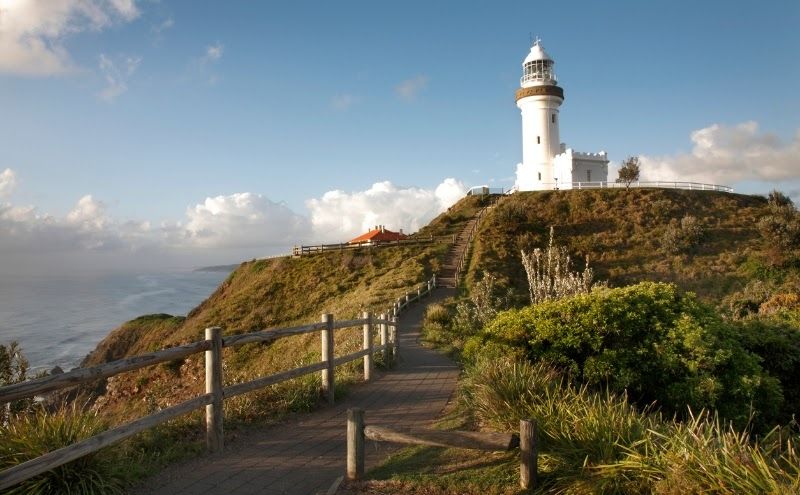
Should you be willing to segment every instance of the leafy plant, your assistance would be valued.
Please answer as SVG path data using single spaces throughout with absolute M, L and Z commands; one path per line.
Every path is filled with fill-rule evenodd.
M 688 253 L 698 246 L 704 238 L 705 230 L 701 222 L 696 217 L 689 215 L 685 215 L 678 223 L 675 219 L 669 224 L 661 239 L 661 247 L 666 253 L 671 254 Z
M 22 350 L 17 341 L 12 341 L 8 346 L 0 344 L 0 387 L 18 383 L 26 380 L 29 367 L 29 363 L 22 353 Z M 33 404 L 33 400 L 29 398 L 23 399 L 0 405 L 0 424 L 6 424 L 9 420 L 11 415 L 29 410 Z
M 668 413 L 682 413 L 688 405 L 696 410 L 707 408 L 719 410 L 722 416 L 742 426 L 748 423 L 754 410 L 758 421 L 770 421 L 778 412 L 782 399 L 780 385 L 776 379 L 767 375 L 759 365 L 759 359 L 741 346 L 736 328 L 722 321 L 711 308 L 698 302 L 692 294 L 681 294 L 673 284 L 645 282 L 632 286 L 615 289 L 602 288 L 586 294 L 503 312 L 481 332 L 466 343 L 464 353 L 466 359 L 475 361 L 482 357 L 497 358 L 505 356 L 523 357 L 534 361 L 543 360 L 568 371 L 577 380 L 598 389 L 606 388 L 615 393 L 627 392 L 637 403 L 644 405 L 655 402 Z
M 527 276 L 531 304 L 536 304 L 544 301 L 562 298 L 578 294 L 584 294 L 589 292 L 593 284 L 593 272 L 589 265 L 588 255 L 586 259 L 586 264 L 583 272 L 571 272 L 571 261 L 566 246 L 554 246 L 554 230 L 551 226 L 548 248 L 545 253 L 537 247 L 530 255 L 523 250 L 521 252 L 522 263 Z
M 0 468 L 5 469 L 95 435 L 106 429 L 106 424 L 95 414 L 73 405 L 62 407 L 54 412 L 48 412 L 42 408 L 31 414 L 17 415 L 0 428 Z M 124 493 L 125 476 L 123 472 L 124 468 L 114 450 L 110 448 L 85 456 L 22 482 L 9 489 L 4 493 L 19 495 L 66 493 L 77 494 Z

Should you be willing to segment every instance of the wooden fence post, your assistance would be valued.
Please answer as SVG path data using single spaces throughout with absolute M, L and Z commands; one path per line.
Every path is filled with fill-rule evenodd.
M 437 283 L 436 277 L 437 279 L 436 274 L 433 274 L 432 279 L 433 286 L 435 289 L 436 285 L 436 281 Z
M 326 323 L 326 327 L 321 330 L 321 357 L 322 361 L 327 363 L 327 368 L 321 371 L 321 381 L 323 394 L 329 404 L 333 404 L 335 399 L 334 392 L 334 319 L 332 314 L 322 314 L 322 322 Z
M 527 489 L 535 488 L 538 483 L 538 475 L 537 471 L 538 457 L 538 426 L 535 420 L 520 420 L 520 488 Z
M 385 320 L 388 318 L 388 314 L 381 314 L 380 319 L 385 321 L 380 324 L 381 345 L 383 348 L 382 355 L 385 366 L 389 367 L 390 363 L 391 355 L 389 349 L 388 326 Z
M 208 452 L 217 452 L 223 450 L 223 396 L 222 363 L 222 329 L 218 327 L 205 328 L 205 339 L 211 341 L 211 348 L 205 352 L 205 392 L 213 395 L 212 403 L 206 406 L 206 440 Z
M 399 347 L 399 338 L 398 317 L 394 316 L 392 319 L 393 323 L 391 331 L 392 353 L 392 360 L 393 362 L 397 360 L 398 353 Z
M 364 411 L 359 408 L 350 408 L 347 412 L 347 478 L 350 480 L 358 480 L 363 476 L 364 468 Z
M 373 320 L 371 312 L 364 312 L 362 317 L 367 320 L 363 327 L 363 349 L 370 351 L 365 355 L 363 363 L 364 371 L 364 381 L 370 381 L 373 367 L 373 343 L 372 332 Z

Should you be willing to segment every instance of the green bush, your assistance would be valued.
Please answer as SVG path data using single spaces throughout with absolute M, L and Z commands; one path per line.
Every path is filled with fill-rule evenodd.
M 795 417 L 800 418 L 800 390 L 797 386 L 800 382 L 800 330 L 796 327 L 779 320 L 764 318 L 744 320 L 736 323 L 740 341 L 746 349 L 760 357 L 762 368 L 773 377 L 779 380 L 783 387 L 784 403 L 780 414 L 777 419 L 779 423 L 787 423 Z
M 94 414 L 72 406 L 51 413 L 41 409 L 34 413 L 15 416 L 5 425 L 0 426 L 0 471 L 100 433 L 106 429 L 105 423 Z M 73 494 L 124 493 L 125 476 L 123 471 L 124 466 L 115 450 L 107 449 L 85 456 L 22 482 L 3 493 L 22 495 L 68 493 Z
M 782 400 L 780 384 L 760 367 L 759 358 L 740 345 L 738 328 L 722 321 L 711 308 L 699 303 L 691 293 L 683 294 L 672 284 L 646 282 L 624 288 L 595 290 L 591 293 L 503 312 L 479 334 L 465 344 L 464 355 L 469 361 L 484 357 L 522 356 L 534 361 L 543 360 L 567 371 L 578 381 L 599 389 L 605 387 L 616 393 L 627 392 L 635 402 L 644 405 L 654 402 L 665 412 L 683 414 L 688 406 L 696 410 L 707 408 L 719 411 L 721 416 L 741 426 L 747 424 L 753 414 L 760 424 L 774 420 L 778 413 Z
M 664 251 L 669 254 L 689 253 L 700 244 L 704 237 L 705 233 L 705 229 L 699 220 L 695 217 L 690 215 L 685 215 L 679 223 L 676 219 L 671 221 L 661 239 L 661 246 Z

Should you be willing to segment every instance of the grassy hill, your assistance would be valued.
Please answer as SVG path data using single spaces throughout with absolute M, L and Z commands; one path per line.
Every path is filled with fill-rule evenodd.
M 756 279 L 780 278 L 779 283 L 797 283 L 797 270 L 774 269 L 776 253 L 765 242 L 757 227 L 759 219 L 769 214 L 768 202 L 762 197 L 715 192 L 656 189 L 553 191 L 519 193 L 502 198 L 482 223 L 477 234 L 468 280 L 469 286 L 486 272 L 495 275 L 501 284 L 510 288 L 521 303 L 527 296 L 527 283 L 521 263 L 520 251 L 546 247 L 550 228 L 554 228 L 557 244 L 566 245 L 573 256 L 574 267 L 581 269 L 587 255 L 597 280 L 606 280 L 612 286 L 622 286 L 644 280 L 671 282 L 686 290 L 696 292 L 701 299 L 718 304 Z M 695 234 L 695 239 L 684 232 L 689 229 Z M 695 219 L 690 222 L 683 221 L 687 216 Z

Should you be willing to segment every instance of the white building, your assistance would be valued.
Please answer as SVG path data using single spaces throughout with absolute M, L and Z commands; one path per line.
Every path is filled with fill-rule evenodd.
M 557 85 L 557 79 L 553 70 L 554 60 L 545 52 L 538 38 L 523 62 L 523 75 L 521 79 L 521 87 L 516 93 L 516 102 L 522 113 L 522 144 L 523 152 L 522 161 L 517 168 L 517 188 L 524 191 L 528 190 L 569 189 L 578 183 L 589 182 L 606 182 L 608 177 L 608 160 L 606 152 L 592 153 L 581 153 L 568 148 L 559 140 L 559 108 L 565 99 L 563 89 Z

